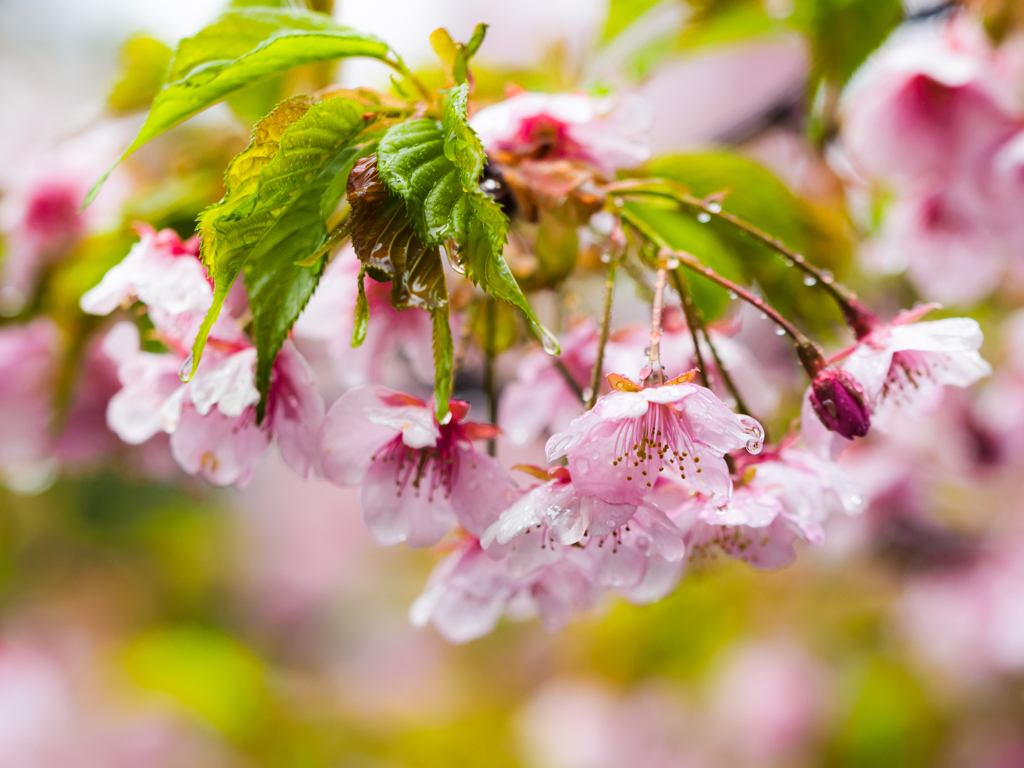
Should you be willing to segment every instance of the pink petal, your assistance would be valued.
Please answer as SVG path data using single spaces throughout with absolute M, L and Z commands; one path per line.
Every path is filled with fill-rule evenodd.
M 237 417 L 226 416 L 216 409 L 203 417 L 194 407 L 186 406 L 182 412 L 180 421 L 170 440 L 172 454 L 179 465 L 190 474 L 201 474 L 214 485 L 235 485 L 241 489 L 251 480 L 261 459 L 269 448 L 270 438 L 266 431 L 255 425 L 255 413 L 251 409 Z
M 388 427 L 375 424 L 367 419 L 366 410 L 371 407 L 381 407 L 380 394 L 390 392 L 383 387 L 363 386 L 348 391 L 332 405 L 323 421 L 319 438 L 322 470 L 326 478 L 339 485 L 357 485 L 361 483 L 377 451 L 395 437 L 395 431 Z
M 444 489 L 415 488 L 411 481 L 403 486 L 396 474 L 403 469 L 398 462 L 373 461 L 363 479 L 360 501 L 365 522 L 375 541 L 382 545 L 391 545 L 402 543 L 415 548 L 430 546 L 436 543 L 455 526 L 457 521 L 450 501 L 445 495 Z

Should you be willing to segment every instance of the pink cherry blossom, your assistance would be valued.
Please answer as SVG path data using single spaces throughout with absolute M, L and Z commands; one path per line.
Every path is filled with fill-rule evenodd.
M 824 540 L 823 525 L 828 518 L 841 513 L 854 514 L 861 511 L 863 500 L 855 486 L 836 465 L 809 452 L 789 447 L 784 447 L 741 465 L 741 476 L 734 485 L 732 496 L 727 505 L 718 504 L 712 496 L 692 493 L 681 485 L 662 481 L 649 501 L 664 511 L 679 529 L 684 530 L 691 558 L 707 558 L 720 551 L 760 569 L 775 569 L 791 563 L 795 558 L 794 542 L 799 538 L 819 546 Z
M 44 317 L 26 325 L 8 326 L 0 329 L 0 425 L 0 479 L 12 489 L 26 493 L 40 490 L 52 480 L 56 467 L 53 441 L 50 435 L 51 402 L 56 385 L 62 341 L 56 324 Z
M 513 572 L 510 558 L 497 560 L 486 554 L 475 538 L 469 537 L 459 542 L 451 553 L 434 568 L 423 592 L 410 609 L 410 620 L 416 627 L 431 624 L 450 642 L 461 643 L 482 637 L 493 630 L 501 616 L 507 613 L 515 618 L 526 618 L 537 614 L 550 632 L 564 627 L 574 613 L 591 608 L 602 592 L 589 575 L 573 558 L 557 556 L 522 573 Z
M 923 305 L 901 313 L 889 324 L 875 323 L 874 328 L 854 346 L 834 356 L 833 360 L 861 386 L 871 413 L 871 423 L 883 432 L 888 430 L 896 410 L 906 411 L 915 416 L 921 416 L 936 409 L 945 386 L 966 387 L 991 373 L 991 366 L 978 354 L 983 338 L 978 322 L 969 318 L 950 318 L 923 322 L 919 319 L 937 305 Z M 801 421 L 805 440 L 819 451 L 835 451 L 843 446 L 842 440 L 827 432 L 812 409 L 809 395 L 805 397 Z
M 428 383 L 433 380 L 432 323 L 429 313 L 415 308 L 399 311 L 391 306 L 390 283 L 383 283 L 367 278 L 365 284 L 370 318 L 365 339 L 358 348 L 351 345 L 357 290 L 357 277 L 360 265 L 351 246 L 346 246 L 329 264 L 313 296 L 295 324 L 295 338 L 324 343 L 336 377 L 347 388 L 369 383 L 385 383 L 399 385 L 407 382 L 406 368 L 418 383 Z
M 118 226 L 123 201 L 129 189 L 123 173 L 115 173 L 95 204 L 83 210 L 82 203 L 91 186 L 121 152 L 129 128 L 125 125 L 107 124 L 85 132 L 68 141 L 18 148 L 0 168 L 0 227 L 5 239 L 4 257 L 0 266 L 0 314 L 12 315 L 21 311 L 34 294 L 38 281 L 47 267 L 66 255 L 89 232 L 105 231 Z
M 757 642 L 731 649 L 726 654 L 712 683 L 710 708 L 714 725 L 724 753 L 737 757 L 741 765 L 754 766 L 790 765 L 801 762 L 800 753 L 827 721 L 832 697 L 828 668 L 796 643 L 775 640 Z
M 622 589 L 637 602 L 649 602 L 665 596 L 674 586 L 681 573 L 685 549 L 683 534 L 662 512 L 651 507 L 611 503 L 577 492 L 565 468 L 558 467 L 551 471 L 551 479 L 524 494 L 512 504 L 484 534 L 480 545 L 495 557 L 508 556 L 510 571 L 524 577 L 539 568 L 564 559 L 571 559 L 601 587 Z M 648 580 L 648 569 L 655 563 Z
M 644 137 L 650 129 L 650 116 L 645 107 L 634 99 L 618 103 L 611 98 L 595 99 L 582 93 L 554 94 L 523 92 L 475 113 L 470 124 L 480 137 L 487 151 L 509 153 L 515 156 L 535 156 L 547 159 L 570 159 L 590 163 L 608 175 L 621 168 L 633 168 L 648 159 L 651 153 Z
M 202 317 L 212 304 L 213 292 L 204 267 L 199 260 L 199 241 L 195 236 L 184 243 L 173 230 L 167 229 L 157 232 L 146 224 L 137 224 L 136 228 L 141 238 L 122 261 L 107 272 L 100 283 L 83 295 L 80 303 L 84 312 L 106 316 L 120 306 L 139 300 L 152 309 L 171 315 L 191 314 Z
M 375 540 L 384 545 L 403 543 L 416 548 L 435 544 L 457 524 L 479 537 L 511 499 L 514 483 L 496 459 L 476 451 L 472 441 L 492 437 L 498 433 L 495 427 L 465 421 L 469 404 L 452 400 L 450 422 L 438 425 L 432 408 L 418 399 L 380 386 L 364 386 L 348 391 L 329 410 L 320 433 L 322 471 L 329 480 L 343 486 L 362 485 L 361 502 L 365 521 Z
M 727 323 L 719 323 L 707 329 L 718 354 L 744 399 L 754 412 L 764 415 L 772 414 L 778 407 L 780 395 L 765 367 L 757 361 L 749 348 L 734 338 L 749 322 L 756 322 L 756 315 L 749 318 L 738 316 Z M 649 344 L 649 328 L 641 325 L 633 325 L 615 329 L 610 337 L 605 351 L 605 371 L 629 372 L 631 381 L 640 382 L 636 376 L 648 363 L 646 348 Z M 698 365 L 692 336 L 681 311 L 670 306 L 663 309 L 660 354 L 662 365 L 669 370 L 687 370 Z M 705 339 L 701 338 L 701 352 L 709 377 L 721 396 L 727 397 L 722 388 L 722 381 L 712 350 Z
M 1014 89 L 1019 70 L 1009 57 L 992 49 L 984 31 L 962 13 L 943 23 L 918 25 L 895 33 L 850 85 L 842 142 L 854 172 L 867 180 L 884 182 L 897 193 L 867 257 L 892 272 L 907 268 L 910 277 L 928 299 L 971 304 L 995 289 L 1007 273 L 1019 280 L 1023 268 L 1018 255 L 1024 232 L 1017 212 L 1024 198 L 1021 170 L 1024 113 Z
M 583 404 L 578 394 L 571 388 L 555 365 L 555 358 L 538 348 L 524 357 L 517 366 L 516 379 L 505 386 L 500 399 L 498 423 L 512 442 L 518 445 L 526 445 L 546 433 L 564 430 L 572 420 L 584 412 Z M 590 319 L 578 324 L 560 339 L 561 354 L 557 359 L 583 391 L 589 385 L 591 371 L 596 361 L 597 347 L 596 323 Z
M 595 496 L 609 502 L 638 504 L 662 473 L 679 478 L 722 505 L 728 502 L 732 484 L 723 454 L 743 448 L 754 454 L 761 449 L 764 433 L 759 423 L 750 417 L 737 415 L 726 407 L 710 390 L 691 383 L 681 382 L 640 389 L 619 376 L 615 382 L 622 388 L 600 398 L 593 409 L 574 421 L 567 430 L 552 437 L 546 447 L 549 462 L 566 455 L 575 487 L 584 494 Z
M 991 542 L 981 559 L 968 567 L 940 572 L 916 579 L 908 588 L 901 602 L 900 611 L 905 634 L 926 660 L 962 682 L 996 674 L 1016 674 L 1024 669 L 1024 548 L 1019 532 Z

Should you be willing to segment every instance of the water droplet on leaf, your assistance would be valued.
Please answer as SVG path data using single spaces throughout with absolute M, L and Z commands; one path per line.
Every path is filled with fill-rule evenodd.
M 817 283 L 817 279 L 811 275 L 806 275 L 803 279 L 804 285 L 809 287 L 813 286 Z
M 183 383 L 187 383 L 192 377 L 193 372 L 192 372 L 194 357 L 191 351 L 180 367 L 178 372 L 179 378 Z
M 702 212 L 697 216 L 697 220 L 701 223 L 706 223 L 710 222 L 711 218 L 710 214 L 706 212 Z

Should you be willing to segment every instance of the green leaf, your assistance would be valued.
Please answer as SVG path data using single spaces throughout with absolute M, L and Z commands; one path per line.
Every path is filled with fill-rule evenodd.
M 644 170 L 644 174 L 670 179 L 689 187 L 699 198 L 722 192 L 726 193 L 721 202 L 723 209 L 776 237 L 820 267 L 830 269 L 840 278 L 852 254 L 849 234 L 841 214 L 813 207 L 792 193 L 786 185 L 760 165 L 739 155 L 723 151 L 668 156 L 654 160 Z M 834 304 L 823 291 L 805 286 L 797 269 L 787 267 L 779 256 L 727 224 L 714 221 L 702 225 L 733 258 L 748 282 L 756 282 L 774 306 L 788 316 L 798 317 L 811 330 L 817 333 L 827 333 L 841 318 Z
M 171 50 L 161 42 L 148 36 L 136 36 L 127 41 L 121 50 L 120 59 L 120 78 L 108 96 L 108 106 L 116 112 L 128 112 L 148 107 L 160 89 L 169 66 L 172 54 Z
M 482 23 L 478 23 L 469 41 L 464 45 L 463 52 L 467 61 L 476 55 L 484 40 L 489 25 Z
M 903 6 L 900 0 L 798 0 L 792 23 L 809 37 L 815 75 L 841 87 L 857 69 L 903 19 Z
M 659 235 L 673 248 L 693 254 L 719 274 L 734 281 L 742 281 L 745 277 L 736 257 L 710 228 L 697 222 L 692 216 L 673 210 L 632 203 L 628 203 L 626 209 Z M 711 321 L 722 315 L 729 303 L 728 292 L 700 274 L 687 271 L 686 278 L 693 300 L 707 321 Z
M 488 293 L 520 308 L 547 349 L 558 350 L 557 341 L 539 322 L 504 260 L 503 251 L 509 229 L 508 220 L 498 205 L 479 188 L 479 179 L 486 161 L 486 155 L 479 139 L 468 123 L 466 115 L 469 86 L 463 85 L 449 91 L 441 125 L 428 119 L 415 120 L 392 127 L 381 140 L 378 150 L 378 173 L 389 189 L 403 198 L 418 234 L 427 245 L 437 245 L 451 237 L 459 246 L 459 258 L 467 277 Z
M 236 90 L 275 74 L 303 65 L 346 57 L 361 56 L 384 59 L 390 48 L 377 38 L 338 24 L 324 14 L 295 9 L 252 8 L 238 10 L 227 14 L 192 38 L 183 39 L 176 50 L 164 85 L 154 100 L 149 116 L 137 137 L 118 162 L 157 135 L 223 99 Z M 91 202 L 105 179 L 106 174 L 91 190 L 85 204 Z
M 368 302 L 365 290 L 365 267 L 361 267 L 358 277 L 358 288 L 357 299 L 354 314 L 353 334 L 351 344 L 352 347 L 358 347 L 363 343 L 367 334 L 369 314 Z
M 448 298 L 439 248 L 426 246 L 416 234 L 401 197 L 390 193 L 378 177 L 376 158 L 369 157 L 359 163 L 348 177 L 348 198 L 351 208 L 352 245 L 366 272 L 379 281 L 390 281 L 392 285 L 392 305 L 400 310 L 412 307 L 435 309 L 447 304 Z
M 215 280 L 215 299 L 193 348 L 193 372 L 198 364 L 208 333 L 235 278 L 244 267 L 254 314 L 254 335 L 258 351 L 257 385 L 265 396 L 273 363 L 285 336 L 311 294 L 322 265 L 305 266 L 298 264 L 320 248 L 327 236 L 327 220 L 339 201 L 341 187 L 333 182 L 339 174 L 346 174 L 363 150 L 358 143 L 366 138 L 362 109 L 357 103 L 344 99 L 330 99 L 310 106 L 290 124 L 262 121 L 249 148 L 231 163 L 226 200 L 202 213 L 203 258 Z M 273 133 L 285 125 L 270 161 L 264 159 L 273 147 Z M 294 116 L 304 104 L 300 102 L 290 114 Z M 258 141 L 265 136 L 272 141 Z
M 432 336 L 435 372 L 435 409 L 436 417 L 439 423 L 446 423 L 449 416 L 449 402 L 451 391 L 454 354 L 454 346 L 449 323 L 449 310 L 447 305 L 431 311 L 432 319 Z
M 660 0 L 610 0 L 608 15 L 601 36 L 601 42 L 606 44 L 626 29 L 641 16 L 660 2 Z

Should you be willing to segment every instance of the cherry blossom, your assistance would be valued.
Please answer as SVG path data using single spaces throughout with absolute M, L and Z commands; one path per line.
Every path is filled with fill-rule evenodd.
M 0 329 L 0 421 L 3 425 L 0 435 L 0 478 L 12 489 L 27 493 L 41 490 L 53 479 L 56 466 L 53 441 L 49 432 L 51 400 L 55 391 L 62 340 L 56 324 L 44 317 L 25 325 L 10 326 Z
M 584 409 L 580 396 L 567 383 L 562 372 L 557 369 L 555 360 L 543 350 L 538 349 L 525 355 L 517 367 L 515 380 L 505 386 L 500 402 L 498 423 L 514 444 L 522 445 L 532 442 L 547 432 L 557 432 L 566 429 L 572 420 L 582 414 Z M 561 353 L 557 360 L 583 391 L 589 384 L 590 373 L 596 361 L 597 345 L 596 322 L 585 320 L 574 327 L 560 339 Z
M 574 421 L 567 430 L 551 437 L 546 447 L 549 462 L 566 455 L 575 487 L 582 492 L 613 503 L 639 503 L 663 471 L 687 482 L 691 487 L 710 496 L 721 506 L 728 502 L 732 486 L 724 454 L 742 447 L 755 454 L 761 449 L 764 433 L 757 420 L 733 413 L 710 390 L 691 383 L 692 373 L 660 386 L 642 388 L 612 373 L 613 392 L 600 398 L 594 408 Z
M 650 503 L 665 511 L 669 519 L 686 534 L 685 539 L 691 559 L 709 557 L 720 551 L 760 569 L 775 569 L 791 563 L 795 558 L 794 542 L 799 538 L 819 546 L 824 540 L 823 523 L 833 515 L 860 513 L 864 501 L 853 482 L 833 463 L 805 450 L 784 446 L 741 464 L 728 504 L 723 506 L 710 496 L 693 492 L 677 483 L 661 481 L 650 499 Z
M 139 300 L 150 308 L 172 315 L 188 314 L 202 316 L 212 304 L 213 292 L 205 269 L 199 260 L 199 240 L 195 237 L 183 242 L 173 230 L 167 229 L 157 232 L 146 224 L 137 224 L 136 228 L 141 238 L 122 261 L 107 272 L 99 284 L 84 294 L 80 303 L 84 312 L 99 315 L 108 315 L 120 306 Z
M 860 386 L 871 413 L 871 423 L 883 432 L 888 430 L 897 409 L 920 417 L 936 408 L 945 386 L 966 387 L 991 373 L 991 367 L 978 352 L 984 338 L 977 321 L 969 318 L 950 318 L 923 322 L 919 319 L 937 305 L 921 305 L 911 310 L 902 312 L 888 325 L 872 320 L 874 328 L 852 347 L 835 355 L 833 361 Z M 831 433 L 826 433 L 819 419 L 813 412 L 813 395 L 810 389 L 805 397 L 801 422 L 807 443 L 820 451 L 837 451 L 844 443 Z M 860 435 L 840 433 L 843 438 Z
M 522 572 L 513 571 L 510 558 L 496 560 L 486 553 L 475 538 L 467 537 L 457 543 L 453 551 L 435 567 L 429 578 L 424 591 L 410 608 L 410 620 L 416 627 L 431 623 L 449 642 L 462 643 L 484 636 L 493 630 L 501 616 L 507 613 L 516 618 L 539 616 L 547 629 L 556 631 L 564 627 L 574 613 L 591 607 L 603 592 L 588 574 L 586 558 L 561 557 L 559 552 L 551 559 Z
M 907 268 L 910 277 L 928 299 L 957 303 L 973 303 L 995 289 L 1007 273 L 1019 280 L 1023 266 L 1017 257 L 1024 234 L 1017 211 L 1024 197 L 1021 183 L 1022 109 L 1013 84 L 1018 69 L 1009 56 L 993 50 L 984 31 L 961 13 L 946 22 L 919 25 L 897 32 L 850 84 L 842 142 L 853 172 L 869 180 L 881 180 L 897 192 L 874 243 L 865 252 L 869 261 L 893 272 Z
M 0 201 L 0 230 L 4 235 L 4 256 L 0 269 L 0 314 L 14 315 L 21 311 L 32 297 L 38 282 L 47 268 L 66 255 L 87 233 L 107 231 L 117 226 L 129 185 L 120 173 L 114 174 L 109 185 L 92 206 L 83 210 L 82 203 L 91 186 L 117 156 L 125 139 L 126 126 L 108 123 L 87 131 L 69 140 L 26 147 L 9 158 L 0 171 L 0 185 L 4 189 Z
M 458 523 L 473 535 L 480 535 L 509 501 L 515 485 L 498 461 L 474 449 L 472 442 L 497 435 L 496 427 L 465 421 L 469 405 L 459 401 L 451 401 L 451 420 L 438 425 L 432 409 L 420 399 L 379 386 L 368 385 L 350 390 L 331 407 L 325 419 L 319 436 L 323 476 L 339 485 L 362 485 L 361 502 L 365 521 L 375 540 L 384 545 L 403 543 L 414 548 L 435 544 Z
M 658 509 L 631 504 L 611 503 L 577 492 L 566 469 L 558 466 L 550 472 L 551 479 L 532 489 L 515 501 L 484 534 L 480 545 L 495 557 L 509 556 L 512 573 L 526 575 L 541 566 L 567 558 L 574 559 L 600 587 L 623 589 L 638 602 L 660 599 L 672 588 L 681 573 L 685 547 L 683 533 Z M 535 468 L 533 474 L 543 474 Z
M 510 158 L 555 159 L 578 160 L 592 165 L 609 175 L 622 168 L 633 168 L 648 159 L 650 151 L 644 138 L 650 127 L 650 118 L 646 110 L 634 100 L 627 103 L 618 103 L 611 98 L 595 99 L 582 93 L 556 94 L 522 92 L 475 113 L 470 123 L 489 153 Z

